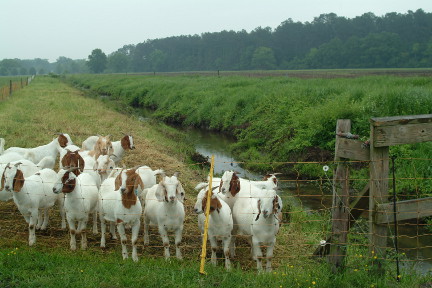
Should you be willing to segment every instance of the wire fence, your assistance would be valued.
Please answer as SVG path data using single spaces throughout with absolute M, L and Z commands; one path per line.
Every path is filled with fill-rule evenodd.
M 4 100 L 8 98 L 10 96 L 16 91 L 21 89 L 30 84 L 33 79 L 34 79 L 35 75 L 31 76 L 22 78 L 14 78 L 14 80 L 1 81 L 0 84 L 0 95 L 0 100 Z M 3 84 L 6 83 L 8 84 Z
M 332 219 L 334 181 L 333 172 L 338 162 L 306 162 L 302 163 L 295 163 L 297 171 L 301 171 L 306 166 L 322 170 L 321 176 L 314 179 L 308 179 L 298 172 L 295 178 L 279 174 L 277 194 L 281 197 L 283 207 L 280 215 L 275 215 L 273 223 L 279 223 L 280 227 L 276 237 L 276 241 L 272 264 L 273 269 L 280 267 L 297 267 L 309 261 L 326 259 L 318 249 L 330 243 L 329 237 L 333 220 L 350 221 L 350 219 Z M 369 206 L 355 208 L 360 215 L 352 224 L 347 232 L 349 237 L 346 243 L 337 243 L 346 249 L 345 266 L 353 271 L 372 269 L 376 261 L 383 261 L 391 268 L 397 259 L 403 267 L 419 269 L 425 273 L 432 270 L 432 223 L 426 215 L 432 215 L 432 205 L 425 208 L 419 204 L 414 204 L 413 209 L 396 213 L 408 213 L 415 215 L 410 219 L 394 223 L 383 223 L 389 233 L 386 247 L 378 247 L 387 251 L 385 256 L 375 252 L 369 240 L 372 235 L 370 231 L 371 219 Z M 186 191 L 184 228 L 180 247 L 184 258 L 200 262 L 203 255 L 207 266 L 210 261 L 212 252 L 210 245 L 205 248 L 206 253 L 202 254 L 203 245 L 201 232 L 198 227 L 198 216 L 195 209 L 198 191 L 194 191 L 189 188 Z M 4 242 L 16 243 L 15 242 L 26 243 L 28 239 L 28 227 L 13 200 L 0 202 L 0 236 Z M 421 198 L 429 200 L 430 192 L 421 189 L 428 186 L 432 179 L 423 176 L 409 175 L 403 178 L 399 175 L 392 184 L 393 175 L 384 180 L 389 181 L 389 193 L 384 197 L 391 203 L 393 187 L 397 190 L 397 200 L 409 200 Z M 61 227 L 61 220 L 58 203 L 51 210 L 50 223 L 47 230 L 37 232 L 37 243 L 62 249 L 69 249 L 69 232 Z M 143 245 L 143 228 L 140 228 L 138 242 L 138 257 L 164 258 L 164 245 L 156 227 L 150 227 L 149 244 Z M 362 195 L 361 191 L 369 181 L 366 171 L 370 163 L 365 161 L 358 165 L 359 161 L 352 161 L 350 165 L 358 167 L 349 179 L 350 187 L 350 204 L 361 198 L 369 199 L 369 195 Z M 235 240 L 235 255 L 230 255 L 232 265 L 252 270 L 256 270 L 256 262 L 251 259 L 251 245 L 247 236 L 238 236 Z M 91 234 L 92 217 L 90 217 L 87 236 L 89 248 L 98 249 L 100 245 L 100 233 L 95 235 Z M 415 167 L 420 159 L 405 158 L 399 160 L 401 167 L 406 166 Z M 108 238 L 107 249 L 119 249 L 121 240 Z M 225 257 L 220 244 L 216 256 L 219 265 L 223 265 Z M 170 232 L 169 236 L 171 247 L 171 256 L 174 251 L 174 233 Z M 250 209 L 254 219 L 259 217 L 255 209 Z M 129 247 L 131 234 L 127 229 L 128 245 Z M 422 159 L 419 161 L 430 163 L 432 159 Z M 264 249 L 270 245 L 264 243 L 259 245 Z M 266 257 L 265 252 L 260 257 L 265 263 Z M 214 191 L 219 195 L 220 188 L 216 187 Z M 196 183 L 189 183 L 187 187 L 193 187 Z M 247 184 L 240 189 L 249 189 Z M 219 182 L 220 175 L 214 175 Z M 353 207 L 345 207 L 352 212 Z M 264 228 L 257 228 L 264 230 L 268 228 L 263 224 Z M 294 165 L 285 161 L 286 165 Z M 185 184 L 179 175 L 179 180 Z M 215 166 L 219 161 L 215 159 Z M 120 260 L 122 254 L 118 252 Z M 175 218 L 182 216 L 177 214 Z

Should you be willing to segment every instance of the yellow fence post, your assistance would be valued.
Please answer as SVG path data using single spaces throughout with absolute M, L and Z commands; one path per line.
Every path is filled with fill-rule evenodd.
M 204 274 L 206 274 L 204 270 L 206 255 L 206 248 L 208 232 L 209 218 L 210 206 L 210 202 L 212 195 L 212 181 L 213 177 L 214 159 L 214 155 L 212 155 L 211 162 L 209 177 L 209 182 L 206 207 L 205 214 L 206 218 L 205 219 L 204 227 L 204 231 L 202 239 L 202 247 L 201 260 L 200 269 L 199 273 Z

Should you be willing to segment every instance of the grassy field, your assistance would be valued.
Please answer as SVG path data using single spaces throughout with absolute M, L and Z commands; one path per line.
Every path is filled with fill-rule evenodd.
M 206 265 L 207 275 L 199 275 L 199 257 L 201 244 L 195 216 L 191 211 L 195 201 L 194 185 L 206 178 L 206 171 L 201 170 L 188 159 L 192 151 L 187 136 L 158 122 L 144 122 L 124 110 L 120 114 L 98 100 L 84 97 L 83 93 L 49 77 L 37 77 L 31 85 L 19 91 L 5 101 L 0 103 L 0 136 L 6 139 L 6 148 L 10 146 L 32 147 L 48 143 L 56 132 L 65 132 L 70 134 L 74 142 L 79 145 L 87 136 L 97 134 L 111 134 L 114 140 L 120 139 L 123 131 L 134 134 L 137 149 L 128 153 L 123 160 L 126 167 L 144 164 L 156 169 L 163 168 L 169 174 L 180 170 L 180 178 L 187 193 L 186 209 L 187 215 L 182 248 L 185 260 L 181 261 L 174 259 L 167 261 L 163 260 L 162 246 L 156 231 L 152 231 L 150 247 L 143 247 L 140 233 L 139 263 L 121 260 L 120 246 L 117 241 L 110 241 L 106 250 L 99 249 L 99 235 L 89 235 L 89 250 L 73 252 L 69 251 L 68 232 L 60 230 L 58 211 L 51 212 L 52 219 L 48 232 L 37 232 L 37 243 L 35 247 L 27 247 L 27 228 L 25 222 L 12 202 L 0 203 L 0 287 L 214 287 L 370 287 L 394 287 L 396 283 L 391 260 L 384 276 L 374 272 L 374 256 L 367 254 L 367 247 L 362 245 L 350 245 L 346 271 L 333 275 L 325 262 L 311 257 L 312 251 L 327 232 L 328 215 L 318 213 L 308 213 L 292 208 L 289 223 L 284 223 L 278 236 L 272 273 L 256 274 L 255 263 L 250 260 L 248 244 L 241 240 L 238 244 L 238 256 L 233 262 L 235 269 L 227 273 L 220 264 L 217 268 Z M 400 287 L 428 287 L 423 285 L 430 285 L 430 275 L 417 275 L 413 269 L 402 272 Z M 290 207 L 289 200 L 284 206 Z

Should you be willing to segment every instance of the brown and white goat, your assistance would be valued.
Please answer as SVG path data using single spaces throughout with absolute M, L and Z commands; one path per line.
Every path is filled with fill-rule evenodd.
M 48 210 L 54 205 L 57 200 L 61 201 L 60 197 L 52 192 L 52 188 L 56 179 L 56 172 L 48 168 L 43 169 L 28 177 L 24 177 L 23 173 L 19 168 L 19 163 L 12 165 L 7 165 L 4 170 L 1 183 L 4 189 L 9 192 L 13 192 L 13 199 L 16 205 L 28 224 L 29 230 L 29 247 L 36 243 L 35 229 L 46 230 L 48 223 Z M 42 210 L 43 214 L 39 212 Z
M 50 155 L 53 159 L 57 159 L 57 157 L 59 150 L 73 144 L 71 139 L 69 135 L 64 133 L 59 133 L 57 137 L 55 138 L 48 144 L 32 148 L 11 147 L 5 150 L 2 154 L 8 154 L 6 153 L 14 152 L 22 155 L 24 158 L 36 163 L 40 162 L 43 158 Z
M 140 225 L 140 220 L 142 212 L 142 207 L 138 196 L 144 188 L 143 182 L 140 177 L 136 172 L 136 168 L 128 169 L 124 169 L 114 178 L 107 178 L 101 185 L 99 192 L 99 211 L 101 226 L 101 247 L 106 247 L 106 241 L 105 237 L 106 227 L 105 221 L 117 224 L 117 229 L 120 235 L 122 247 L 122 251 L 123 259 L 129 258 L 126 246 L 126 242 L 127 238 L 125 232 L 125 225 L 130 225 L 132 228 L 132 259 L 138 262 L 137 247 L 137 242 Z
M 76 235 L 81 235 L 81 249 L 86 249 L 87 246 L 86 228 L 90 212 L 93 214 L 93 233 L 97 234 L 97 215 L 98 193 L 98 188 L 94 179 L 90 174 L 79 172 L 79 168 L 71 168 L 67 170 L 61 169 L 60 170 L 57 175 L 57 179 L 52 189 L 55 194 L 64 193 L 65 197 L 64 203 L 64 207 L 71 237 L 70 244 L 71 250 L 76 250 Z M 77 226 L 75 226 L 75 222 L 79 222 Z
M 222 241 L 223 250 L 225 258 L 225 267 L 228 271 L 231 267 L 230 256 L 231 235 L 233 228 L 233 220 L 230 207 L 218 196 L 212 192 L 212 195 L 210 200 L 209 215 L 208 236 L 211 246 L 212 253 L 211 256 L 211 261 L 213 265 L 217 264 L 216 252 L 218 245 L 218 240 Z M 201 189 L 197 197 L 197 200 L 194 207 L 194 211 L 198 214 L 198 225 L 202 235 L 204 232 L 204 224 L 206 216 L 205 215 L 208 199 L 208 187 L 206 186 L 205 188 Z M 211 190 L 217 189 L 216 187 Z

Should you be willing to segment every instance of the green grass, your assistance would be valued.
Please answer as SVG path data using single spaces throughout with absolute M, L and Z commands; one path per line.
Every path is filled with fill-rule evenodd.
M 200 274 L 198 257 L 194 260 L 179 261 L 175 259 L 168 261 L 161 259 L 146 258 L 144 254 L 137 263 L 130 260 L 121 261 L 119 249 L 104 251 L 95 248 L 84 251 L 70 252 L 65 249 L 42 247 L 38 246 L 30 248 L 24 245 L 11 242 L 0 249 L 0 287 L 215 287 L 362 287 L 429 287 L 420 285 L 430 282 L 430 276 L 418 276 L 414 270 L 401 273 L 401 283 L 397 283 L 395 274 L 380 275 L 376 272 L 368 259 L 360 253 L 356 255 L 355 263 L 343 273 L 332 274 L 325 263 L 314 260 L 305 261 L 302 265 L 286 265 L 275 270 L 271 273 L 256 274 L 252 271 L 244 271 L 238 267 L 233 268 L 231 272 L 227 272 L 221 267 L 214 267 L 209 264 L 205 267 L 206 275 Z
M 37 77 L 31 85 L 19 91 L 0 105 L 0 136 L 6 139 L 6 147 L 13 146 L 33 147 L 47 143 L 54 132 L 68 132 L 76 144 L 82 142 L 87 136 L 95 134 L 113 134 L 113 139 L 120 138 L 122 131 L 131 131 L 135 137 L 137 149 L 125 155 L 124 162 L 128 168 L 142 163 L 157 168 L 161 167 L 170 172 L 179 171 L 189 198 L 186 202 L 187 214 L 183 244 L 184 261 L 164 261 L 160 240 L 157 235 L 151 239 L 153 247 L 143 247 L 141 234 L 138 253 L 141 261 L 134 263 L 130 259 L 122 261 L 119 242 L 109 242 L 107 249 L 103 250 L 98 247 L 99 236 L 89 236 L 89 250 L 69 252 L 68 233 L 59 229 L 57 212 L 53 211 L 49 232 L 38 232 L 36 247 L 27 247 L 27 231 L 24 220 L 12 203 L 0 203 L 0 287 L 215 287 L 390 287 L 396 286 L 395 274 L 392 261 L 387 261 L 384 276 L 375 272 L 374 255 L 368 255 L 365 235 L 357 234 L 356 245 L 350 246 L 346 270 L 336 274 L 331 273 L 330 267 L 322 260 L 311 257 L 312 252 L 328 230 L 329 216 L 327 212 L 313 211 L 306 212 L 301 206 L 297 205 L 295 197 L 284 198 L 285 213 L 289 213 L 289 223 L 284 223 L 278 235 L 272 273 L 256 274 L 255 263 L 249 259 L 249 247 L 246 243 L 240 242 L 237 258 L 233 260 L 233 271 L 226 272 L 219 261 L 218 268 L 206 263 L 206 275 L 199 275 L 200 238 L 196 224 L 196 217 L 191 211 L 195 198 L 194 186 L 205 177 L 205 173 L 196 169 L 188 162 L 187 154 L 190 149 L 187 137 L 160 123 L 140 121 L 121 106 L 116 107 L 124 113 L 117 113 L 98 100 L 87 98 L 79 91 L 49 77 Z M 418 275 L 412 270 L 403 270 L 400 287 L 414 287 L 429 282 L 430 275 Z

